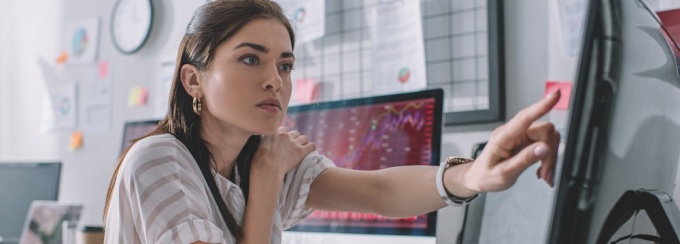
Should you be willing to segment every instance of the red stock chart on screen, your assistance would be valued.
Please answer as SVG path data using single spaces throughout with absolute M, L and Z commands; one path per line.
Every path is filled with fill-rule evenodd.
M 431 165 L 432 160 L 433 132 L 435 117 L 435 98 L 428 98 L 403 101 L 363 105 L 289 113 L 284 123 L 288 127 L 298 130 L 317 144 L 317 150 L 330 159 L 339 167 L 361 170 L 376 170 L 390 167 L 408 165 Z M 426 229 L 428 222 L 427 215 L 423 215 L 400 219 L 389 219 L 378 215 L 361 213 L 316 211 L 299 225 L 306 226 L 377 227 L 383 228 L 418 229 Z

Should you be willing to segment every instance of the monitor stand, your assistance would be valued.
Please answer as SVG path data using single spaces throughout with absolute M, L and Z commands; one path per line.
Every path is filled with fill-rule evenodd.
M 659 236 L 647 235 L 629 235 L 612 242 L 615 243 L 625 239 L 640 239 L 662 243 L 680 243 L 680 211 L 670 195 L 664 192 L 653 190 L 642 190 L 630 190 L 626 191 L 613 207 L 607 216 L 597 240 L 597 243 L 608 243 L 611 238 L 621 226 L 627 222 L 634 214 L 641 210 L 645 211 L 649 217 Z

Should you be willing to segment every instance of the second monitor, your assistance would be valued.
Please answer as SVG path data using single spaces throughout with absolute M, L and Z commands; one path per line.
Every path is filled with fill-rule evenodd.
M 284 124 L 290 128 L 295 129 L 308 136 L 312 142 L 316 143 L 318 151 L 330 159 L 339 167 L 361 170 L 377 170 L 390 167 L 409 165 L 438 165 L 440 156 L 442 120 L 442 104 L 443 90 L 437 89 L 392 95 L 319 103 L 290 107 Z M 436 212 L 402 219 L 388 219 L 379 215 L 359 213 L 315 211 L 312 215 L 289 230 L 296 231 L 394 235 L 435 236 Z

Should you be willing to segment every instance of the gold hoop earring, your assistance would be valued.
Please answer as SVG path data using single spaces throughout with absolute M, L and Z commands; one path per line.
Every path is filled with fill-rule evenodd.
M 200 115 L 200 113 L 202 109 L 202 102 L 200 98 L 198 98 L 194 97 L 193 100 L 192 107 L 193 105 L 193 110 L 196 115 Z

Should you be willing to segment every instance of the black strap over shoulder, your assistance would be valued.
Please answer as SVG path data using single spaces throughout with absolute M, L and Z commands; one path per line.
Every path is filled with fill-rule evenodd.
M 642 209 L 646 212 L 657 231 L 660 236 L 642 235 L 628 235 L 611 242 L 616 243 L 622 240 L 629 239 L 642 239 L 652 241 L 659 243 L 680 243 L 679 235 L 680 233 L 680 211 L 669 194 L 654 190 L 641 190 L 632 190 L 626 191 L 614 206 L 607 216 L 597 240 L 597 244 L 605 244 L 633 215 Z

